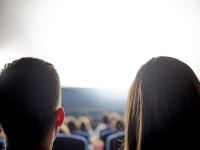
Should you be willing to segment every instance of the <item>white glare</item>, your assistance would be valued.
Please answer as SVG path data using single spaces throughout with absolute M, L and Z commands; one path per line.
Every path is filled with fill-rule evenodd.
M 38 57 L 49 61 L 55 65 L 60 75 L 62 85 L 70 87 L 129 87 L 136 73 L 140 66 L 153 56 L 166 55 L 176 57 L 184 61 L 191 66 L 198 75 L 200 75 L 200 65 L 198 53 L 200 46 L 200 32 L 199 28 L 200 24 L 200 2 L 196 0 L 147 0 L 141 1 L 103 0 L 99 1 L 91 0 L 37 0 L 33 1 L 17 0 L 1 0 L 0 4 L 1 12 L 0 17 L 1 21 L 0 28 L 0 60 L 1 65 L 16 57 L 29 56 Z

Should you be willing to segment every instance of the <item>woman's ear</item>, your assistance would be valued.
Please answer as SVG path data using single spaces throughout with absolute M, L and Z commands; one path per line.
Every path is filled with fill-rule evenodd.
M 57 110 L 56 119 L 56 126 L 59 127 L 62 125 L 65 117 L 65 112 L 63 107 L 61 107 Z

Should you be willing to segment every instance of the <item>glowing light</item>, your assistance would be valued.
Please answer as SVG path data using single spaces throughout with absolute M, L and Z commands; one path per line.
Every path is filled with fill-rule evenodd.
M 3 9 L 5 16 L 1 18 L 2 26 L 0 32 L 4 31 L 5 39 L 0 36 L 0 41 L 3 48 L 12 46 L 12 50 L 0 50 L 0 64 L 17 57 L 26 56 L 32 56 L 44 59 L 54 64 L 60 75 L 62 86 L 85 87 L 129 87 L 139 67 L 151 57 L 161 55 L 166 55 L 176 57 L 184 61 L 190 65 L 199 76 L 200 74 L 199 57 L 198 52 L 200 48 L 200 15 L 200 3 L 196 1 L 169 0 L 135 1 L 103 0 L 99 1 L 89 0 L 72 0 L 64 1 L 60 0 L 26 1 L 21 1 L 21 5 L 13 5 L 4 0 L 4 5 Z M 15 19 L 8 19 L 14 17 L 7 17 L 13 14 Z M 12 0 L 13 4 L 18 2 Z M 6 30 L 10 32 L 7 36 Z M 6 27 L 6 23 L 11 26 Z

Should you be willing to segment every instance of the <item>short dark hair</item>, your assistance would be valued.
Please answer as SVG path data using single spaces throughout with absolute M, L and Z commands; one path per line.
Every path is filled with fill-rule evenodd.
M 34 138 L 36 144 L 36 140 L 39 143 L 41 139 L 46 133 L 50 127 L 51 123 L 53 122 L 53 118 L 60 103 L 61 97 L 61 93 L 59 76 L 53 65 L 50 63 L 40 59 L 31 57 L 24 57 L 7 64 L 6 64 L 0 75 L 0 123 L 7 137 L 9 142 L 18 142 L 18 140 L 23 141 L 25 144 L 27 138 L 26 136 Z

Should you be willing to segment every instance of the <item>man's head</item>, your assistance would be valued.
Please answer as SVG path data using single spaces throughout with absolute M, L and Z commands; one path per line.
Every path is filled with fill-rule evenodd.
M 42 143 L 45 137 L 47 137 L 48 132 L 53 130 L 62 125 L 64 117 L 64 111 L 61 107 L 61 90 L 59 78 L 58 74 L 53 65 L 47 62 L 40 59 L 30 57 L 26 57 L 13 61 L 12 63 L 6 64 L 0 75 L 0 123 L 7 137 L 8 144 L 13 145 L 17 144 L 18 139 L 23 140 L 27 142 L 31 138 L 35 140 L 34 143 Z

